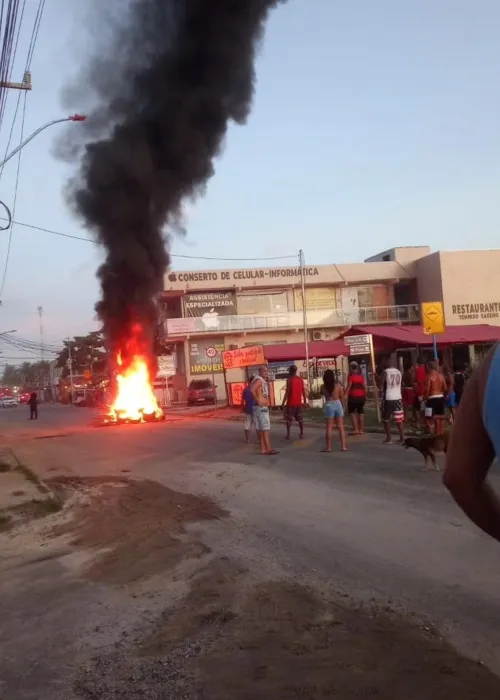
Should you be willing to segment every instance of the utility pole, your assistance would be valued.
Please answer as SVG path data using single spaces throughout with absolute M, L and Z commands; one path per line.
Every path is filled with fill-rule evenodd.
M 22 82 L 18 83 L 5 81 L 0 81 L 0 87 L 6 87 L 4 88 L 23 90 L 28 91 L 32 91 L 31 75 L 31 71 L 25 71 Z
M 302 248 L 299 252 L 300 273 L 301 285 L 301 291 L 303 311 L 303 324 L 305 348 L 306 365 L 307 373 L 308 390 L 311 391 L 310 371 L 309 364 L 309 351 L 308 336 L 307 313 L 305 286 L 305 260 Z
M 71 403 L 73 403 L 74 397 L 73 371 L 72 365 L 73 365 L 71 346 L 71 340 L 68 336 L 68 358 L 67 365 L 69 370 L 70 376 L 70 381 Z
M 44 379 L 44 370 L 43 366 L 44 358 L 44 345 L 43 322 L 43 307 L 38 305 L 37 309 L 39 317 L 40 343 L 40 360 L 41 364 L 40 366 L 39 381 L 42 386 L 42 390 L 45 384 Z

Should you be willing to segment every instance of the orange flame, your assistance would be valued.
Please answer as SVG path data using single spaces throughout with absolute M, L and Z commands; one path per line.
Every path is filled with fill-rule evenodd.
M 163 411 L 159 406 L 152 387 L 147 363 L 142 356 L 134 356 L 128 367 L 116 375 L 117 386 L 117 393 L 108 416 L 108 420 L 117 421 L 124 421 L 143 422 L 145 416 L 163 417 Z M 121 355 L 118 353 L 117 360 L 118 367 L 123 365 Z

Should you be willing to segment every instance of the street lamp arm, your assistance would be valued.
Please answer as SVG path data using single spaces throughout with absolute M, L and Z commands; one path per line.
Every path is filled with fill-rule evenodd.
M 70 116 L 53 120 L 48 122 L 37 129 L 20 144 L 3 159 L 0 163 L 0 169 L 13 157 L 42 131 L 51 126 L 56 124 L 68 121 L 85 121 L 87 116 L 76 114 Z

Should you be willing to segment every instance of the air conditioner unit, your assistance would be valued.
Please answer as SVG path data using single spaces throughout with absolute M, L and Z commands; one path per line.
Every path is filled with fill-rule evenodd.
M 328 339 L 328 334 L 324 332 L 326 331 L 318 330 L 313 330 L 312 335 L 313 340 L 316 341 L 324 340 Z

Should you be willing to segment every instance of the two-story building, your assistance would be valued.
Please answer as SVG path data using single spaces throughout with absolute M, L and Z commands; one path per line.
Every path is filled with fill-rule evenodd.
M 163 299 L 166 335 L 176 349 L 177 388 L 182 389 L 192 378 L 216 376 L 222 372 L 220 351 L 253 344 L 273 345 L 304 342 L 304 319 L 307 323 L 308 341 L 334 340 L 349 326 L 419 324 L 421 302 L 443 302 L 447 326 L 500 325 L 500 286 L 497 282 L 500 265 L 500 250 L 432 252 L 427 246 L 394 248 L 369 258 L 364 263 L 308 265 L 302 270 L 298 267 L 280 267 L 170 272 L 166 275 Z M 207 348 L 216 348 L 217 356 L 210 358 Z M 222 381 L 218 381 L 219 394 L 223 393 Z
M 418 286 L 412 266 L 416 260 L 429 253 L 428 247 L 394 249 L 392 259 L 379 259 L 363 263 L 310 265 L 303 267 L 281 267 L 171 272 L 166 275 L 164 298 L 165 329 L 169 342 L 175 343 L 177 372 L 188 382 L 193 378 L 210 376 L 222 372 L 220 350 L 256 344 L 271 345 L 304 341 L 304 315 L 307 322 L 307 336 L 310 341 L 334 339 L 347 327 L 364 324 L 414 324 L 419 322 Z M 213 347 L 218 351 L 212 362 L 206 350 Z

